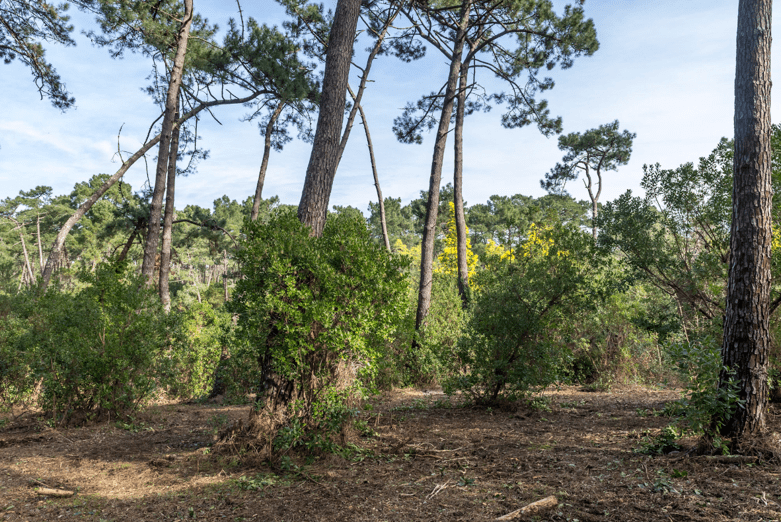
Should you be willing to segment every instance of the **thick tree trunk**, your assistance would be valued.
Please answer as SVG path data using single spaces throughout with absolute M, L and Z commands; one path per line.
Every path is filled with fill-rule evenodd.
M 258 218 L 260 205 L 265 177 L 270 156 L 272 136 L 275 124 L 285 106 L 285 101 L 281 99 L 271 116 L 265 131 L 264 148 L 264 152 L 260 168 L 250 219 L 254 221 Z
M 416 317 L 416 331 L 420 331 L 430 307 L 433 276 L 434 242 L 436 234 L 436 227 L 442 169 L 450 121 L 453 111 L 464 43 L 465 29 L 468 23 L 471 4 L 471 0 L 463 0 L 459 18 L 459 28 L 456 35 L 442 111 L 436 136 L 432 162 L 425 223 L 423 231 L 420 276 Z
M 89 198 L 75 211 L 61 227 L 52 245 L 42 277 L 40 292 L 45 292 L 54 270 L 58 267 L 66 238 L 73 227 L 110 188 L 142 157 L 153 147 L 159 143 L 161 139 L 160 133 L 144 145 L 123 163 L 121 167 Z M 180 126 L 185 122 L 207 108 L 221 105 L 242 104 L 253 100 L 263 94 L 267 94 L 267 91 L 259 91 L 245 97 L 227 100 L 217 100 L 200 104 L 180 118 L 175 122 L 175 126 Z
M 169 287 L 170 263 L 171 259 L 172 239 L 172 227 L 175 210 L 174 204 L 175 196 L 176 168 L 179 144 L 180 126 L 174 129 L 171 140 L 168 163 L 165 212 L 164 211 L 161 253 L 161 260 L 159 276 L 159 294 L 165 311 L 169 313 L 171 305 Z M 177 120 L 178 118 L 178 104 L 177 106 Z
M 339 0 L 336 9 L 327 49 L 321 101 L 314 141 L 298 211 L 298 216 L 302 223 L 310 227 L 313 235 L 321 235 L 325 224 L 330 196 L 339 156 L 340 134 L 342 126 L 346 94 L 356 28 L 362 0 Z
M 193 0 L 184 0 L 185 8 L 183 22 L 176 39 L 177 47 L 173 65 L 170 72 L 170 77 L 161 132 L 161 137 L 156 170 L 155 183 L 150 209 L 150 214 L 142 267 L 142 274 L 146 279 L 148 284 L 152 283 L 159 237 L 163 195 L 165 190 L 169 154 L 177 107 L 180 86 L 182 81 L 183 69 L 193 14 Z
M 378 197 L 383 238 L 385 246 L 388 252 L 391 252 L 391 248 L 388 235 L 387 228 L 384 201 L 379 180 L 370 132 L 368 128 L 368 123 L 363 108 L 356 96 L 354 103 L 360 112 L 362 123 L 364 127 L 370 158 L 373 176 Z
M 764 428 L 768 391 L 767 379 L 769 344 L 769 297 L 771 278 L 771 152 L 770 141 L 771 129 L 770 106 L 771 84 L 770 72 L 772 0 L 740 0 L 738 17 L 734 123 L 735 135 L 733 206 L 731 233 L 731 254 L 722 351 L 723 363 L 736 372 L 740 399 L 745 401 L 725 423 L 721 434 L 739 439 L 743 436 L 759 432 Z M 720 388 L 726 388 L 729 375 L 723 371 L 720 377 Z
M 466 227 L 463 197 L 463 133 L 465 113 L 465 106 L 467 95 L 468 66 L 462 63 L 459 82 L 454 138 L 454 202 L 457 242 L 458 288 L 464 308 L 469 304 L 469 285 L 468 272 Z

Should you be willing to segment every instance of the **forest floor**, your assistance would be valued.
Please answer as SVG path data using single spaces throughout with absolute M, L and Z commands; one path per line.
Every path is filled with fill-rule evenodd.
M 576 386 L 545 391 L 549 411 L 523 406 L 514 411 L 463 407 L 437 390 L 396 390 L 365 403 L 362 418 L 374 435 L 353 438 L 353 452 L 347 457 L 331 455 L 287 472 L 239 465 L 234 457 L 209 452 L 216 433 L 229 422 L 246 418 L 249 407 L 211 404 L 169 404 L 152 407 L 130 424 L 105 423 L 88 427 L 54 430 L 29 417 L 0 427 L 0 521 L 165 521 L 169 520 L 248 521 L 376 521 L 493 520 L 543 498 L 555 495 L 559 505 L 534 516 L 515 520 L 592 521 L 781 521 L 781 468 L 777 465 L 722 462 L 679 454 L 651 457 L 636 453 L 645 435 L 658 433 L 671 419 L 653 414 L 679 395 L 676 391 L 636 387 L 615 388 L 609 392 L 587 392 Z M 37 494 L 40 487 L 69 489 L 77 492 L 70 498 L 53 498 Z M 770 429 L 781 433 L 781 408 L 771 406 Z

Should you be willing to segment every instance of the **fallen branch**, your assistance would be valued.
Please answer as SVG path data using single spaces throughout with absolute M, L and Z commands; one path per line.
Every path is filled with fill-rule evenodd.
M 509 520 L 529 515 L 537 514 L 543 511 L 557 506 L 558 502 L 555 496 L 550 496 L 543 499 L 536 501 L 517 510 L 497 518 L 496 520 Z
M 76 492 L 67 490 L 46 488 L 39 488 L 35 491 L 38 495 L 43 496 L 62 497 L 61 498 L 73 496 Z
M 736 455 L 717 455 L 713 456 L 707 456 L 695 457 L 696 460 L 704 460 L 711 463 L 734 464 L 752 464 L 757 463 L 759 459 L 757 456 Z

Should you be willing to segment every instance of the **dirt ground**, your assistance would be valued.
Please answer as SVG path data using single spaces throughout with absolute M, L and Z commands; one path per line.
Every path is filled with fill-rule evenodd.
M 130 424 L 114 423 L 55 431 L 35 421 L 8 423 L 0 430 L 0 521 L 156 521 L 179 520 L 239 521 L 377 521 L 492 520 L 552 494 L 559 505 L 538 515 L 514 520 L 591 521 L 781 521 L 781 470 L 776 465 L 721 462 L 679 454 L 651 457 L 635 453 L 645 433 L 657 434 L 671 419 L 652 414 L 679 395 L 675 391 L 630 387 L 602 393 L 567 387 L 544 393 L 549 408 L 508 411 L 462 407 L 436 390 L 398 390 L 366 403 L 363 408 L 364 431 L 372 430 L 371 436 L 356 437 L 349 458 L 331 455 L 284 473 L 238 465 L 235 458 L 213 454 L 209 448 L 221 427 L 247 416 L 247 407 L 206 404 L 172 404 L 153 407 Z M 37 494 L 43 487 L 75 490 L 71 498 L 54 498 Z M 771 429 L 780 433 L 781 410 L 771 407 Z

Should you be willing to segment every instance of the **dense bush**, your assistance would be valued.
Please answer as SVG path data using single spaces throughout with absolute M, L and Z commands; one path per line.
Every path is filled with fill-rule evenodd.
M 58 422 L 89 420 L 96 417 L 114 417 L 132 413 L 154 394 L 159 384 L 156 378 L 171 360 L 163 357 L 169 345 L 169 318 L 163 312 L 153 290 L 147 289 L 140 278 L 130 274 L 124 265 L 99 264 L 94 273 L 84 272 L 80 277 L 85 286 L 76 293 L 68 293 L 53 289 L 37 299 L 30 298 L 18 301 L 13 316 L 23 323 L 23 331 L 15 338 L 14 349 L 31 366 L 26 386 L 39 381 L 41 385 L 39 405 Z
M 288 447 L 325 439 L 346 420 L 345 402 L 360 382 L 354 377 L 374 375 L 383 345 L 396 328 L 404 312 L 405 275 L 403 258 L 389 254 L 372 240 L 364 223 L 345 214 L 329 216 L 322 237 L 310 237 L 310 229 L 301 224 L 293 212 L 282 211 L 264 223 L 248 223 L 245 229 L 246 239 L 237 254 L 244 275 L 237 283 L 229 308 L 238 317 L 235 338 L 239 348 L 238 357 L 252 356 L 260 371 L 257 380 L 259 400 L 275 420 L 267 417 L 272 429 Z
M 52 287 L 42 296 L 26 293 L 4 298 L 0 306 L 0 403 L 6 406 L 32 400 L 57 424 L 127 416 L 161 393 L 182 398 L 190 398 L 207 393 L 222 349 L 222 333 L 229 318 L 226 313 L 213 310 L 210 305 L 193 303 L 186 309 L 176 309 L 170 314 L 164 313 L 154 289 L 150 288 L 124 264 L 99 264 L 93 272 L 80 272 L 76 291 L 68 292 Z
M 215 373 L 222 354 L 227 351 L 225 335 L 230 326 L 231 320 L 230 315 L 223 309 L 216 309 L 205 299 L 202 303 L 192 302 L 185 306 L 176 306 L 171 313 L 172 344 L 167 354 L 170 359 L 169 369 L 171 373 L 163 379 L 168 394 L 174 397 L 185 398 L 201 397 L 210 393 L 214 384 Z
M 434 273 L 432 285 L 431 307 L 415 344 L 415 321 L 418 293 L 417 277 L 411 277 L 407 294 L 406 313 L 392 337 L 384 345 L 381 356 L 378 361 L 379 369 L 375 383 L 380 387 L 427 385 L 441 383 L 451 371 L 451 360 L 455 357 L 458 341 L 461 336 L 467 315 L 458 292 L 457 279 L 452 274 Z
M 561 380 L 564 371 L 570 366 L 571 354 L 567 338 L 561 337 L 562 325 L 569 324 L 598 301 L 606 288 L 605 278 L 600 270 L 600 256 L 592 247 L 592 239 L 574 227 L 559 225 L 548 228 L 531 227 L 525 239 L 509 255 L 505 253 L 492 261 L 490 268 L 476 275 L 475 282 L 480 289 L 475 296 L 474 309 L 459 345 L 457 365 L 462 370 L 446 381 L 446 391 L 463 390 L 479 402 L 491 402 L 501 399 L 515 399 L 531 390 Z

